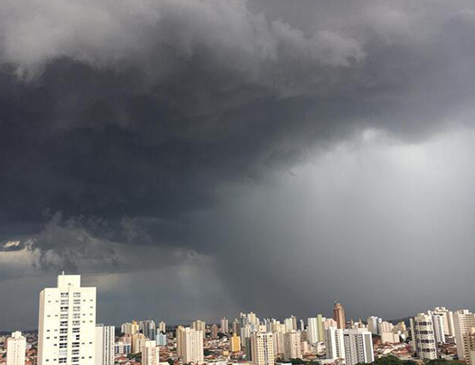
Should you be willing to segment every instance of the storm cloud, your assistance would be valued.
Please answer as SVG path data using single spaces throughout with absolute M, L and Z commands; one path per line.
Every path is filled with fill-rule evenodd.
M 402 317 L 423 308 L 380 299 L 370 309 L 361 304 L 385 280 L 402 289 L 417 274 L 400 263 L 414 264 L 413 255 L 440 251 L 440 236 L 452 225 L 439 224 L 433 237 L 419 214 L 427 204 L 417 182 L 441 179 L 426 172 L 439 168 L 458 177 L 466 166 L 449 159 L 461 160 L 453 132 L 470 156 L 472 142 L 459 131 L 472 129 L 475 55 L 475 6 L 469 1 L 400 1 L 292 1 L 256 1 L 180 0 L 20 1 L 0 0 L 0 237 L 3 247 L 0 257 L 3 290 L 12 287 L 11 281 L 41 274 L 49 279 L 60 270 L 79 272 L 105 293 L 103 315 L 108 322 L 126 320 L 134 308 L 142 313 L 172 321 L 189 320 L 201 315 L 211 320 L 235 310 L 260 310 L 262 315 L 307 315 L 327 310 L 337 295 L 349 303 L 356 317 L 381 308 L 385 316 Z M 418 152 L 409 146 L 422 146 L 433 153 L 447 147 L 446 165 L 431 165 L 431 156 L 421 165 L 426 174 L 404 175 Z M 473 233 L 468 220 L 473 208 L 456 199 L 464 223 L 456 235 L 445 237 L 456 247 L 465 247 Z M 146 285 L 156 285 L 151 304 L 167 296 L 159 306 L 114 305 L 114 299 L 144 295 Z M 438 189 L 456 189 L 458 179 L 437 183 L 433 194 L 439 202 Z M 408 206 L 384 197 L 405 195 L 417 191 Z M 437 305 L 430 300 L 444 300 L 443 292 L 439 298 L 421 294 L 418 306 Z M 11 316 L 0 316 L 0 326 L 15 327 Z M 415 227 L 403 217 L 409 211 L 417 215 Z M 34 314 L 17 326 L 34 327 Z M 399 176 L 420 176 L 413 186 Z M 434 288 L 447 281 L 432 282 L 423 275 L 424 283 Z M 390 152 L 403 159 L 402 166 L 387 156 Z M 457 267 L 456 261 L 447 263 L 447 273 Z M 14 310 L 3 302 L 1 314 Z M 391 263 L 385 273 L 380 264 L 383 260 Z M 324 193 L 313 195 L 308 183 Z M 46 280 L 35 279 L 36 292 Z M 462 277 L 473 277 L 473 271 L 467 268 Z M 463 297 L 450 303 L 463 306 Z M 376 214 L 374 199 L 382 201 Z M 444 170 L 451 164 L 461 170 Z M 337 277 L 327 276 L 336 269 Z M 368 172 L 363 184 L 359 179 Z

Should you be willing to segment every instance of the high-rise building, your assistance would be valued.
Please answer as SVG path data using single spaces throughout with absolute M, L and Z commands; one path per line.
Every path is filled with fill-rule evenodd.
M 179 326 L 177 329 L 177 346 L 178 356 L 182 358 L 183 362 L 187 364 L 190 363 L 203 363 L 204 359 L 203 342 L 203 336 L 202 331 L 194 329 L 188 327 L 186 328 Z
M 136 321 L 132 321 L 132 322 L 123 323 L 121 326 L 121 331 L 123 334 L 131 336 L 139 332 L 139 325 Z
M 466 359 L 467 363 L 471 365 L 475 365 L 475 328 L 471 328 L 470 332 L 465 334 L 464 335 L 464 342 L 467 344 L 469 357 Z
M 131 336 L 131 345 L 132 353 L 137 353 L 142 352 L 143 347 L 146 341 L 148 340 L 143 333 L 137 333 Z
M 289 361 L 292 359 L 298 359 L 302 357 L 301 348 L 301 339 L 300 332 L 296 331 L 292 331 L 284 334 L 284 360 Z
M 294 327 L 294 322 L 292 318 L 287 318 L 284 320 L 284 324 L 285 326 L 286 332 L 289 332 L 295 330 Z
M 211 339 L 217 339 L 218 337 L 218 326 L 215 324 L 214 323 L 211 327 Z
M 229 332 L 229 323 L 228 319 L 224 317 L 224 318 L 221 319 L 220 324 L 220 329 L 221 333 L 226 334 L 230 333 Z
M 321 314 L 317 314 L 317 321 L 318 333 L 318 337 L 320 342 L 324 341 L 324 332 L 323 321 L 323 317 Z
M 139 323 L 139 327 L 142 332 L 147 339 L 151 340 L 155 340 L 156 332 L 156 325 L 154 321 L 152 320 L 144 320 Z
M 24 337 L 20 331 L 14 331 L 11 335 L 6 342 L 6 346 L 7 356 L 6 365 L 25 365 L 26 342 L 26 338 Z
M 157 329 L 161 332 L 164 333 L 166 333 L 166 323 L 162 321 L 159 324 Z
M 345 354 L 344 341 L 343 330 L 335 327 L 331 327 L 325 330 L 325 340 L 326 354 L 326 358 L 330 360 L 345 359 Z
M 464 335 L 471 332 L 471 328 L 475 327 L 475 314 L 471 313 L 470 311 L 465 309 L 456 311 L 453 315 L 454 320 L 454 324 L 455 336 L 457 348 L 457 352 L 459 359 L 463 361 L 469 359 L 469 351 L 468 344 L 464 340 Z
M 318 319 L 316 318 L 308 318 L 307 327 L 307 339 L 309 343 L 313 345 L 319 342 L 320 341 L 318 323 Z
M 126 355 L 132 353 L 131 347 L 131 343 L 123 342 L 124 341 L 120 341 L 114 344 L 114 350 L 115 355 Z
M 374 316 L 370 316 L 367 320 L 368 325 L 368 329 L 372 334 L 376 335 L 380 334 L 380 326 L 382 322 L 382 319 L 378 317 Z
M 443 320 L 444 334 L 447 337 L 454 337 L 455 335 L 453 312 L 444 307 L 435 307 L 432 311 L 433 314 L 439 314 L 443 316 Z
M 323 329 L 325 330 L 332 327 L 339 328 L 336 326 L 338 326 L 337 322 L 332 318 L 325 318 L 323 322 Z
M 241 322 L 237 319 L 235 319 L 232 324 L 232 329 L 233 333 L 235 333 L 239 335 L 241 332 Z
M 393 331 L 394 325 L 391 323 L 386 321 L 382 321 L 379 325 L 379 334 L 384 333 L 388 333 Z M 372 333 L 373 333 L 369 328 L 367 329 Z
M 159 348 L 154 340 L 146 340 L 143 347 L 142 354 L 142 365 L 158 365 L 159 363 Z
M 142 365 L 158 365 L 159 363 L 159 348 L 154 340 L 147 340 L 149 339 L 145 340 L 142 349 Z
M 97 324 L 96 329 L 95 340 L 96 344 L 95 357 L 96 355 L 95 365 L 114 365 L 115 326 L 105 326 L 102 324 Z
M 337 302 L 335 302 L 333 312 L 333 318 L 337 323 L 337 328 L 341 329 L 345 329 L 346 327 L 346 321 L 344 308 L 342 304 Z
M 275 355 L 274 347 L 273 334 L 268 332 L 259 332 L 257 333 L 253 333 L 251 337 L 251 345 L 252 361 L 254 365 L 274 365 Z
M 436 314 L 432 312 L 428 312 L 432 314 L 432 319 L 434 330 L 434 334 L 436 342 L 437 343 L 444 343 L 446 342 L 445 338 L 444 323 L 444 319 L 443 315 L 439 314 Z
M 237 352 L 241 351 L 241 340 L 237 333 L 233 333 L 233 334 L 230 341 L 230 348 L 231 352 Z
M 429 314 L 421 313 L 415 317 L 410 319 L 412 336 L 412 347 L 416 354 L 416 356 L 422 360 L 429 359 L 427 360 L 437 359 L 437 346 L 436 344 L 432 318 Z
M 58 364 L 77 365 L 95 365 L 95 338 L 96 316 L 96 287 L 80 287 L 80 275 L 58 275 L 57 288 L 46 288 L 41 291 L 39 302 L 38 360 L 38 365 L 54 365 Z
M 284 330 L 280 332 L 274 332 L 273 341 L 274 339 L 274 352 L 276 356 L 279 355 L 279 356 L 284 354 L 284 342 L 285 326 L 282 324 L 280 325 Z
M 157 345 L 160 346 L 166 346 L 167 344 L 167 336 L 166 334 L 162 332 L 157 329 L 156 338 L 155 340 Z
M 292 321 L 292 330 L 296 331 L 298 330 L 297 325 L 297 320 L 296 316 L 292 315 L 290 316 L 292 317 L 290 317 Z
M 382 321 L 380 325 L 379 332 L 380 337 L 381 341 L 382 344 L 389 343 L 399 343 L 400 339 L 399 332 L 394 330 L 394 326 L 391 322 Z
M 358 363 L 370 363 L 374 361 L 374 356 L 372 338 L 372 333 L 365 329 L 356 329 L 344 330 L 345 365 L 354 365 Z
M 206 322 L 201 320 L 197 320 L 193 322 L 192 327 L 193 329 L 197 331 L 201 331 L 203 338 L 207 337 L 206 336 Z

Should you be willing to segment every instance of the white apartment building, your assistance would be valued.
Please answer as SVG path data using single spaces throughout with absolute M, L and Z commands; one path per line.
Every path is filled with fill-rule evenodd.
M 57 288 L 45 288 L 40 292 L 39 309 L 38 354 L 38 365 L 55 365 L 59 364 L 74 365 L 95 365 L 95 337 L 96 315 L 96 287 L 81 287 L 80 275 L 67 275 L 63 274 L 58 276 Z
M 25 363 L 26 343 L 26 339 L 20 331 L 16 331 L 7 339 L 6 344 L 7 358 L 6 365 L 24 365 Z
M 293 318 L 286 318 L 284 321 L 285 328 L 286 332 L 290 332 L 290 331 L 294 330 L 294 323 Z
M 144 344 L 142 354 L 142 365 L 159 365 L 159 348 L 154 340 L 147 340 Z
M 417 357 L 423 360 L 427 359 L 429 360 L 433 359 L 437 359 L 437 347 L 433 325 L 432 316 L 424 313 L 420 313 L 419 315 L 415 317 L 410 319 L 412 336 L 412 346 L 415 352 Z
M 372 338 L 372 333 L 365 329 L 361 329 L 353 329 L 345 330 L 344 333 L 345 361 L 346 365 L 354 365 L 358 363 L 370 363 L 374 361 L 374 356 Z
M 443 315 L 430 312 L 432 315 L 432 319 L 434 330 L 434 332 L 436 343 L 446 343 L 445 336 L 444 323 L 444 319 Z
M 453 314 L 454 322 L 455 340 L 456 338 L 457 351 L 459 359 L 463 361 L 469 360 L 469 347 L 465 335 L 470 333 L 471 329 L 475 327 L 475 314 L 471 313 L 470 311 L 465 309 L 457 311 Z
M 343 329 L 339 329 L 335 326 L 336 327 L 330 327 L 325 330 L 325 340 L 326 354 L 326 358 L 330 360 L 345 359 L 344 337 L 343 333 Z
M 267 332 L 260 332 L 256 333 L 253 333 L 251 337 L 251 353 L 252 361 L 254 365 L 274 365 L 275 355 L 273 333 Z
M 451 337 L 455 336 L 455 334 L 453 312 L 444 307 L 435 307 L 431 312 L 434 314 L 438 314 L 442 315 L 443 319 L 444 332 L 445 336 L 451 336 Z
M 313 345 L 320 341 L 319 334 L 318 321 L 316 317 L 314 318 L 308 318 L 307 327 L 307 341 L 311 344 Z
M 177 329 L 177 346 L 178 356 L 181 357 L 184 363 L 203 363 L 204 359 L 203 342 L 203 335 L 202 331 L 192 329 L 188 327 L 186 328 L 179 326 Z
M 96 327 L 96 349 L 95 354 L 96 360 L 96 365 L 114 365 L 115 337 L 115 326 L 105 326 L 102 324 L 98 324 Z
M 301 337 L 300 332 L 296 331 L 292 331 L 284 334 L 284 361 L 288 361 L 292 359 L 302 358 L 301 345 Z

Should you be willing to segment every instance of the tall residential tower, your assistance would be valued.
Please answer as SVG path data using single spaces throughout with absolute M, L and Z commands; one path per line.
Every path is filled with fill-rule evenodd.
M 60 364 L 73 365 L 95 365 L 95 341 L 96 319 L 96 287 L 81 287 L 79 275 L 63 275 L 58 276 L 57 287 L 44 289 L 40 292 L 39 307 L 38 354 L 38 365 L 56 365 Z

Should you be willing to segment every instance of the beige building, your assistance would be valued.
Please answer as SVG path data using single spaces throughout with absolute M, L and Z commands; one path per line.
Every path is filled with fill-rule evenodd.
M 224 317 L 224 318 L 221 319 L 220 324 L 220 329 L 221 333 L 226 334 L 230 333 L 229 332 L 229 323 L 228 319 Z
M 274 346 L 273 333 L 267 332 L 258 332 L 251 335 L 251 353 L 252 361 L 254 365 L 274 365 L 275 355 Z
M 458 310 L 453 314 L 454 322 L 454 329 L 457 348 L 457 353 L 460 360 L 464 361 L 469 359 L 469 348 L 466 335 L 471 333 L 471 329 L 475 327 L 475 315 L 468 310 Z
M 151 340 L 146 340 L 143 347 L 142 356 L 142 365 L 159 365 L 159 348 L 160 347 L 156 346 L 156 342 Z
M 25 363 L 26 343 L 26 339 L 19 330 L 12 333 L 11 337 L 6 340 L 6 344 L 7 358 L 6 365 L 24 365 Z
M 467 344 L 469 357 L 467 362 L 471 365 L 475 365 L 475 328 L 471 328 L 470 332 L 464 335 L 465 339 L 464 340 Z
M 237 352 L 241 351 L 241 338 L 235 333 L 233 333 L 233 335 L 231 338 L 230 342 L 230 346 L 231 352 Z
M 217 339 L 218 337 L 218 326 L 215 324 L 214 323 L 211 327 L 211 339 Z
M 201 320 L 197 320 L 193 322 L 192 327 L 193 329 L 197 331 L 201 331 L 202 333 L 203 338 L 207 337 L 206 336 L 206 322 Z
M 300 332 L 296 331 L 292 331 L 284 334 L 284 361 L 288 361 L 292 359 L 302 358 L 301 345 L 301 337 Z
M 149 340 L 141 333 L 137 333 L 133 335 L 132 334 L 131 343 L 131 349 L 132 353 L 141 353 L 144 346 L 146 340 Z
M 132 321 L 132 322 L 123 323 L 121 326 L 121 332 L 126 335 L 131 336 L 139 332 L 139 325 L 136 321 Z
M 192 328 L 179 326 L 177 329 L 177 349 L 178 355 L 186 364 L 191 363 L 195 363 L 195 364 L 204 362 L 203 339 L 203 332 Z

